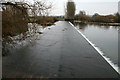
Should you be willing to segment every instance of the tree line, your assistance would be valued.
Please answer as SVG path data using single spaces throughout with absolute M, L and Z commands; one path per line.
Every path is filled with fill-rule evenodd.
M 120 23 L 120 17 L 119 13 L 115 13 L 114 15 L 108 15 L 104 16 L 106 15 L 101 15 L 97 13 L 96 12 L 93 16 L 89 16 L 85 14 L 87 13 L 84 11 L 80 11 L 78 15 L 77 13 L 74 18 L 74 20 L 78 20 L 84 22 L 92 22 L 105 23 Z
M 80 23 L 80 21 L 83 22 L 91 22 L 104 23 L 120 23 L 120 14 L 118 12 L 113 15 L 106 15 L 106 16 L 98 14 L 99 13 L 95 13 L 93 16 L 89 16 L 85 14 L 87 13 L 85 11 L 81 11 L 77 14 L 75 14 L 76 8 L 75 9 L 75 4 L 73 0 L 68 0 L 67 5 L 66 3 L 65 16 L 65 20 L 78 20 Z

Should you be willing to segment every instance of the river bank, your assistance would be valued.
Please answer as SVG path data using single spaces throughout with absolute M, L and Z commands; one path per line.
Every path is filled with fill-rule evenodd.
M 88 22 L 84 21 L 74 20 L 73 22 L 83 23 L 88 24 L 93 24 L 106 26 L 120 26 L 120 23 L 106 23 L 94 22 Z
M 49 27 L 50 30 L 50 27 L 55 25 L 55 23 L 44 23 L 46 24 L 42 23 L 41 24 L 35 23 L 28 23 L 27 26 L 28 28 L 26 32 L 25 33 L 21 33 L 14 36 L 7 36 L 4 38 L 3 36 L 2 41 L 2 46 L 3 44 L 2 51 L 2 56 L 7 56 L 9 52 L 9 50 L 16 47 L 25 46 L 32 43 L 32 41 L 37 40 L 38 39 L 38 35 L 42 35 L 44 30 Z

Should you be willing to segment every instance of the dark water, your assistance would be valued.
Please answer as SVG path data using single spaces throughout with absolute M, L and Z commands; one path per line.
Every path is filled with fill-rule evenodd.
M 106 56 L 111 59 L 111 62 L 112 60 L 114 64 L 118 64 L 118 27 L 114 26 L 106 26 L 96 25 L 90 24 L 78 23 L 74 23 L 75 27 L 76 27 L 91 41 L 94 45 L 95 43 L 95 46 L 99 48 L 105 55 Z

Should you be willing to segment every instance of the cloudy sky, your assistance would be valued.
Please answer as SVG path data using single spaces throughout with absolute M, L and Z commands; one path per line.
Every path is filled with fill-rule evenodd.
M 114 14 L 114 13 L 118 12 L 118 3 L 120 0 L 72 0 L 75 2 L 76 6 L 76 14 L 79 13 L 80 10 L 84 10 L 87 14 L 92 15 L 95 13 L 98 13 L 102 15 Z M 53 8 L 51 12 L 51 15 L 64 15 L 64 6 L 67 4 L 65 3 L 69 0 L 43 0 L 46 1 L 49 3 L 52 3 L 53 4 Z M 31 2 L 31 4 L 33 0 L 26 0 L 27 2 Z
M 95 13 L 98 13 L 102 15 L 114 14 L 115 13 L 118 11 L 118 4 L 119 0 L 72 0 L 75 2 L 76 6 L 76 14 L 79 13 L 80 10 L 82 10 L 86 11 L 87 14 L 92 15 Z M 66 4 L 67 0 L 51 0 L 49 1 L 53 1 L 54 5 L 53 4 L 54 10 L 51 14 L 54 15 L 63 15 L 64 13 L 64 5 Z
M 95 13 L 98 13 L 102 15 L 114 14 L 114 13 L 118 12 L 118 3 L 120 0 L 72 0 L 75 2 L 76 6 L 76 14 L 79 13 L 80 10 L 82 10 L 86 11 L 87 14 L 92 15 Z M 64 7 L 67 1 L 68 0 L 46 0 L 52 2 L 53 2 L 53 11 L 50 13 L 53 15 L 64 15 Z

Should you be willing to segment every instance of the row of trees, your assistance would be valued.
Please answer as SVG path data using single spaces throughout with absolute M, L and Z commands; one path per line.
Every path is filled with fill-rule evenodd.
M 96 12 L 93 16 L 89 16 L 85 14 L 87 13 L 84 11 L 80 11 L 79 14 L 75 15 L 75 4 L 72 0 L 68 0 L 65 11 L 65 20 L 74 20 L 72 19 L 77 20 L 84 22 L 84 21 L 89 22 L 96 22 L 109 23 L 120 23 L 120 14 L 118 13 L 117 13 L 114 15 L 108 15 L 106 16 L 100 15 L 97 13 Z
M 100 15 L 97 13 L 96 12 L 93 16 L 89 16 L 85 14 L 87 13 L 84 11 L 80 11 L 79 14 L 75 15 L 74 19 L 77 20 L 83 21 L 84 23 L 84 21 L 91 22 L 96 22 L 109 23 L 116 23 L 120 22 L 120 16 L 117 12 L 115 15 L 105 15 L 107 16 Z

